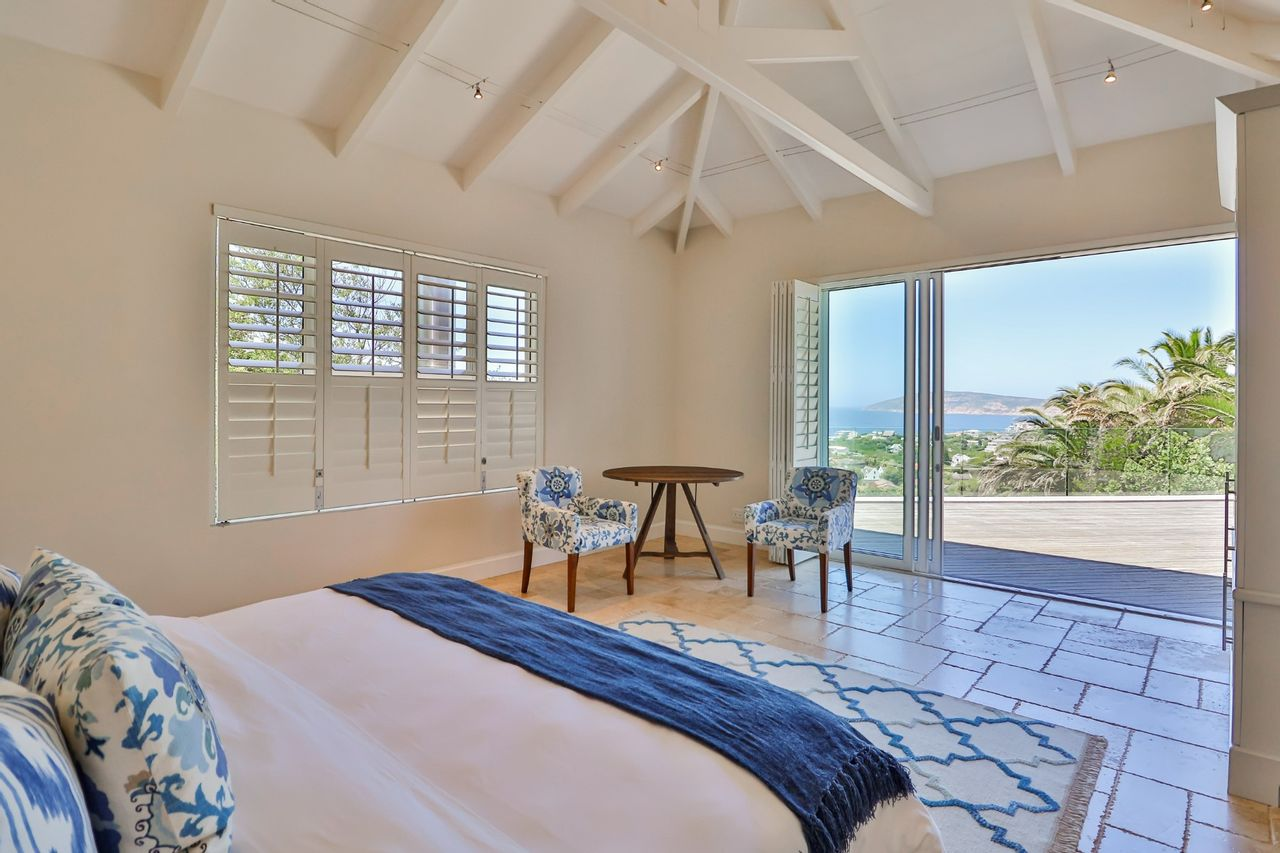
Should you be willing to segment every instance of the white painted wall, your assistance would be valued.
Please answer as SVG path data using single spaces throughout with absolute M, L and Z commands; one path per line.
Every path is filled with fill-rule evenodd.
M 1276 509 L 1280 504 L 1280 478 L 1275 459 L 1280 458 L 1280 397 L 1280 337 L 1277 333 L 1280 304 L 1280 85 L 1235 96 L 1244 100 L 1258 99 L 1263 105 L 1235 117 L 1238 136 L 1237 187 L 1240 328 L 1239 359 L 1239 453 L 1236 641 L 1234 650 L 1233 721 L 1229 779 L 1230 793 L 1274 805 L 1280 802 L 1280 729 L 1276 724 L 1276 710 L 1280 702 L 1280 663 L 1275 650 L 1280 646 L 1280 527 L 1276 523 Z
M 682 366 L 676 391 L 679 415 L 676 451 L 680 463 L 732 467 L 746 472 L 744 480 L 701 492 L 700 502 L 706 522 L 728 540 L 740 535 L 740 523 L 730 516 L 733 509 L 768 496 L 768 399 L 770 282 L 790 278 L 807 279 L 884 270 L 911 270 L 988 255 L 1023 254 L 1079 243 L 1115 244 L 1133 236 L 1203 226 L 1232 227 L 1232 217 L 1218 205 L 1213 127 L 1204 125 L 1079 150 L 1077 174 L 1064 178 L 1054 156 L 943 178 L 935 184 L 935 216 L 923 219 L 879 194 L 870 193 L 828 203 L 821 223 L 812 223 L 799 208 L 739 222 L 728 241 L 706 227 L 695 232 L 677 266 L 676 359 Z
M 213 202 L 538 265 L 550 271 L 546 312 L 546 459 L 583 466 L 588 489 L 604 495 L 631 493 L 598 475 L 607 466 L 665 460 L 673 454 L 673 428 L 660 404 L 673 357 L 662 335 L 673 312 L 674 255 L 659 234 L 637 242 L 624 221 L 595 211 L 561 220 L 547 197 L 483 182 L 464 195 L 446 169 L 365 143 L 338 160 L 330 153 L 328 132 L 194 90 L 176 117 L 155 107 L 155 80 L 20 41 L 0 37 L 0 373 L 0 562 L 22 567 L 33 544 L 55 548 L 95 568 L 150 610 L 181 615 L 210 612 L 367 573 L 441 567 L 479 561 L 472 571 L 518 566 L 519 528 L 514 494 L 502 494 L 211 528 L 210 487 L 213 318 Z

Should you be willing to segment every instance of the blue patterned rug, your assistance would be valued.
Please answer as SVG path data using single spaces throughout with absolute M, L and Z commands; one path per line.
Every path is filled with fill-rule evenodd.
M 769 681 L 796 692 L 842 716 L 870 740 L 902 761 L 912 774 L 920 800 L 927 805 L 949 851 L 1019 851 L 1023 853 L 1074 853 L 1105 751 L 1106 739 L 990 708 L 933 691 L 908 687 L 843 665 L 820 662 L 767 644 L 740 639 L 690 623 L 645 614 L 618 624 L 620 630 Z

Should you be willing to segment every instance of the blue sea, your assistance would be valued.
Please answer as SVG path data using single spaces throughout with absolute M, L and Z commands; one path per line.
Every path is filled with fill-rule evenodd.
M 829 416 L 830 432 L 842 430 L 854 430 L 861 432 L 888 430 L 901 434 L 903 430 L 903 412 L 876 411 L 838 407 L 830 410 Z M 999 432 L 1008 428 L 1023 416 L 999 415 L 947 414 L 944 419 L 944 433 L 951 433 L 975 430 Z

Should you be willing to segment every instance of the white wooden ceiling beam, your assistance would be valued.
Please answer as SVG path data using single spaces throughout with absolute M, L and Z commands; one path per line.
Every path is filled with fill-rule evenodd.
M 388 105 L 397 91 L 409 77 L 414 65 L 440 30 L 451 13 L 459 4 L 460 0 L 417 0 L 417 4 L 398 32 L 396 39 L 407 46 L 393 54 L 388 54 L 382 58 L 356 99 L 350 112 L 335 131 L 334 150 L 339 156 L 366 134 L 378 116 Z
M 729 238 L 732 234 L 734 222 L 731 214 L 727 208 L 715 195 L 711 193 L 705 182 L 700 182 L 696 195 L 696 201 L 697 205 L 722 235 Z
M 730 106 L 748 131 L 759 148 L 766 156 L 790 190 L 813 221 L 819 221 L 822 216 L 822 201 L 812 189 L 805 184 L 767 137 L 762 120 L 735 103 L 730 101 Z
M 1040 10 L 1037 4 L 1040 0 L 1013 0 L 1014 7 L 1028 60 L 1031 68 L 1054 147 L 1063 175 L 1069 176 L 1075 173 L 1075 155 L 1065 111 L 1059 99 L 1054 82 L 1048 43 Z
M 786 63 L 850 61 L 859 57 L 859 48 L 844 30 L 836 29 L 789 29 L 758 27 L 734 27 L 723 30 L 723 37 L 738 55 L 752 63 Z
M 478 133 L 478 144 L 469 147 L 475 151 L 462 170 L 460 182 L 463 189 L 468 189 L 515 141 L 520 134 L 540 112 L 551 107 L 558 94 L 587 67 L 592 57 L 598 54 L 616 31 L 604 21 L 593 19 L 587 29 L 532 88 L 527 102 L 520 96 L 512 98 L 494 123 L 486 123 Z M 526 91 L 525 87 L 518 83 L 515 91 Z
M 1246 20 L 1227 15 L 1225 29 L 1218 12 L 1198 17 L 1195 27 L 1189 26 L 1187 4 L 1167 0 L 1045 0 L 1055 5 L 1174 49 L 1264 83 L 1280 83 L 1280 63 L 1259 56 L 1255 51 L 1251 24 Z
M 682 205 L 686 197 L 687 184 L 683 182 L 673 186 L 661 195 L 632 219 L 632 232 L 634 236 L 640 237 L 646 234 Z
M 719 35 L 704 33 L 690 17 L 697 12 L 678 3 L 665 5 L 647 0 L 576 0 L 582 6 L 739 103 L 872 186 L 921 215 L 932 214 L 932 193 L 909 176 L 879 157 L 769 79 L 730 49 Z
M 702 96 L 706 87 L 702 81 L 693 77 L 683 76 L 678 82 L 671 86 L 651 105 L 632 118 L 617 135 L 608 141 L 600 152 L 573 180 L 559 198 L 558 210 L 561 215 L 569 215 L 578 209 L 608 182 L 634 156 L 646 147 L 658 134 L 691 108 Z
M 697 197 L 719 99 L 719 92 L 714 88 L 710 88 L 704 98 L 686 192 L 682 215 L 676 239 L 676 253 L 682 252 L 686 244 L 692 216 Z
M 160 107 L 166 111 L 177 112 L 193 80 L 213 35 L 218 21 L 226 6 L 226 0 L 199 0 L 193 3 L 193 11 L 187 20 L 170 68 L 160 80 Z
M 898 154 L 908 173 L 926 189 L 932 188 L 933 178 L 913 137 L 896 118 L 896 107 L 883 74 L 869 52 L 855 16 L 845 0 L 825 0 L 826 12 L 830 23 L 843 29 L 845 36 L 852 44 L 858 56 L 851 64 L 884 132 Z

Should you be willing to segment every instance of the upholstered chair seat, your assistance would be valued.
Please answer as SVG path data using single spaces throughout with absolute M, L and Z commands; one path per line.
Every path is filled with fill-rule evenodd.
M 788 491 L 783 497 L 746 505 L 743 511 L 748 551 L 748 596 L 754 596 L 754 546 L 759 545 L 784 548 L 791 579 L 795 580 L 794 550 L 818 552 L 821 578 L 821 606 L 824 613 L 828 611 L 828 553 L 843 548 L 846 567 L 847 590 L 852 590 L 851 548 L 853 529 L 853 511 L 858 479 L 854 472 L 842 469 L 819 467 L 799 467 L 792 470 Z
M 638 525 L 638 507 L 633 502 L 595 498 L 581 495 L 582 475 L 578 468 L 559 466 L 521 472 L 517 475 L 524 543 L 522 593 L 527 594 L 531 571 L 533 547 L 539 545 L 566 553 L 568 560 L 568 586 L 567 611 L 574 612 L 577 563 L 580 554 L 620 546 L 625 547 L 628 594 L 634 594 L 634 548 Z

